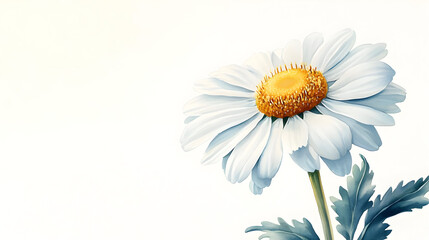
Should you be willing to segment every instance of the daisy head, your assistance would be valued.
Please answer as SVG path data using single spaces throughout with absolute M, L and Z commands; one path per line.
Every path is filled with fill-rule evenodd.
M 232 65 L 224 67 L 213 73 L 207 78 L 196 82 L 195 89 L 201 94 L 188 102 L 184 108 L 186 126 L 181 137 L 181 144 L 185 151 L 192 150 L 205 142 L 210 141 L 202 160 L 204 164 L 221 162 L 227 179 L 232 183 L 241 182 L 251 175 L 250 188 L 253 193 L 260 194 L 264 188 L 270 185 L 280 166 L 283 159 L 291 158 L 295 163 L 307 172 L 313 172 L 320 169 L 321 159 L 335 175 L 344 176 L 350 172 L 352 162 L 350 151 L 352 144 L 370 151 L 378 150 L 382 142 L 374 126 L 394 126 L 394 120 L 390 114 L 401 111 L 396 104 L 405 100 L 405 90 L 392 82 L 395 72 L 389 65 L 381 61 L 387 54 L 384 44 L 364 44 L 353 48 L 355 41 L 355 32 L 346 28 L 325 41 L 321 33 L 311 33 L 302 42 L 297 40 L 290 41 L 283 49 L 255 54 L 242 65 Z

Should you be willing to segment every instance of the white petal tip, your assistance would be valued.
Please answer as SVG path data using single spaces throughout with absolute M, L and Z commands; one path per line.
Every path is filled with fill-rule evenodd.
M 183 151 L 188 152 L 192 150 L 194 149 L 186 145 L 181 145 Z
M 251 192 L 255 195 L 261 195 L 263 192 L 263 188 L 261 188 L 257 186 L 256 185 L 253 181 L 250 181 L 249 184 L 249 188 Z

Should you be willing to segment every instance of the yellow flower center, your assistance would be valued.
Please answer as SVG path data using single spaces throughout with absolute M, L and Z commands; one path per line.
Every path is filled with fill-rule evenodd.
M 256 104 L 260 112 L 261 112 L 270 117 L 273 116 L 279 118 L 290 117 L 311 109 L 320 103 L 326 96 L 328 89 L 326 80 L 320 71 L 311 67 L 303 66 L 291 66 L 290 70 L 286 66 L 278 68 L 268 76 L 265 76 L 261 83 L 257 86 L 256 95 Z

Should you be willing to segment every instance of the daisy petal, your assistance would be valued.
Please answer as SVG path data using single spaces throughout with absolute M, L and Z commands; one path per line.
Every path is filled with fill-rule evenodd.
M 285 63 L 284 64 L 282 57 L 281 59 L 281 55 L 278 55 L 279 50 L 275 51 L 274 50 L 271 54 L 271 59 L 273 67 L 273 68 L 277 68 L 284 65 Z
M 259 158 L 266 145 L 267 141 L 269 137 L 271 125 L 271 118 L 267 117 L 262 119 L 254 129 L 235 147 L 230 156 L 227 163 L 226 168 L 226 176 L 228 180 L 232 183 L 241 182 L 245 180 L 249 175 Z
M 400 110 L 396 103 L 405 101 L 406 94 L 404 90 L 399 86 L 395 84 L 390 83 L 384 90 L 377 94 L 373 96 L 367 98 L 345 101 L 349 103 L 364 105 L 386 113 L 395 113 L 400 112 Z
M 259 77 L 262 77 L 268 74 L 272 71 L 273 71 L 273 66 L 271 60 L 271 55 L 267 53 L 263 52 L 261 52 L 255 54 L 245 61 L 245 64 L 255 70 L 259 75 Z
M 331 160 L 321 157 L 322 159 L 331 171 L 335 174 L 339 176 L 344 176 L 349 174 L 351 170 L 352 162 L 352 160 L 350 152 L 348 151 L 345 155 L 340 158 L 335 160 Z
M 306 146 L 300 148 L 292 153 L 290 156 L 295 163 L 303 169 L 308 172 L 313 172 L 320 169 L 320 161 L 319 157 L 315 151 L 310 147 L 312 146 Z
M 194 85 L 194 89 L 198 92 L 209 95 L 222 96 L 243 97 L 252 98 L 254 95 L 254 91 L 253 91 L 240 87 L 229 84 L 216 78 L 208 78 L 197 81 Z
M 270 186 L 272 178 L 261 178 L 257 172 L 258 170 L 258 162 L 253 169 L 252 172 L 252 177 L 251 181 L 253 181 L 257 187 L 264 188 Z
M 300 41 L 298 40 L 292 40 L 288 42 L 283 50 L 282 57 L 284 64 L 288 66 L 291 64 L 301 64 L 302 62 L 302 46 Z
M 306 124 L 303 119 L 296 115 L 295 116 L 288 118 L 287 122 L 284 128 L 282 136 L 282 142 L 285 150 L 286 149 L 287 149 L 289 154 L 297 150 L 301 147 L 307 145 L 308 137 L 308 128 Z
M 314 55 L 323 42 L 323 35 L 320 33 L 315 33 L 317 32 L 309 34 L 304 40 L 303 43 L 303 58 L 302 62 L 309 65 L 311 62 Z
M 252 181 L 249 182 L 249 187 L 251 192 L 256 195 L 261 195 L 263 191 L 263 188 L 261 188 L 256 185 L 254 185 L 256 184 Z
M 368 63 L 363 63 L 349 69 L 335 83 L 329 87 L 327 97 L 338 100 L 360 99 L 372 96 L 380 92 L 392 81 L 395 72 L 388 64 L 381 62 L 366 62 Z
M 333 117 L 326 115 L 316 114 L 306 111 L 304 114 L 304 121 L 307 123 L 309 135 L 309 145 L 315 150 L 317 154 L 323 157 L 330 159 L 338 159 L 351 149 L 352 140 L 352 136 L 349 127 L 343 122 Z
M 396 94 L 405 96 L 406 94 L 406 90 L 402 87 L 399 85 L 394 83 L 390 83 L 386 88 L 385 90 L 387 91 L 388 89 L 389 93 L 393 93 L 391 94 L 395 93 Z
M 326 72 L 336 65 L 339 62 L 349 53 L 353 46 L 355 42 L 355 32 L 349 29 L 346 29 L 336 34 L 333 38 L 329 40 L 325 43 L 317 50 L 312 59 L 311 64 L 313 67 L 317 67 L 322 73 Z
M 257 124 L 262 118 L 265 115 L 259 113 L 242 123 L 232 127 L 220 133 L 211 141 L 206 150 L 203 158 L 201 162 L 204 164 L 210 164 L 215 162 L 219 160 L 233 149 L 242 139 L 248 135 L 250 131 L 254 129 Z
M 255 168 L 257 176 L 262 179 L 273 178 L 276 174 L 280 166 L 283 154 L 282 147 L 282 141 L 283 119 L 276 119 L 272 125 L 269 139 L 262 154 L 259 159 L 256 167 Z
M 223 157 L 222 162 L 222 168 L 225 174 L 227 162 L 232 152 L 232 151 L 230 152 L 226 155 Z
M 370 151 L 378 150 L 382 143 L 381 139 L 377 131 L 374 126 L 361 123 L 356 121 L 352 119 L 339 114 L 334 113 L 331 111 L 320 105 L 315 107 L 323 114 L 332 116 L 346 123 L 349 127 L 351 131 L 352 135 L 352 143 L 355 145 Z
M 235 109 L 226 109 L 226 110 L 204 115 L 199 117 L 193 121 L 186 125 L 180 140 L 182 145 L 182 147 L 185 151 L 189 151 L 197 147 L 204 142 L 214 137 L 218 133 L 223 131 L 231 127 L 239 124 L 245 121 L 257 113 L 257 109 L 253 107 L 245 107 L 247 108 Z
M 222 96 L 200 95 L 187 102 L 184 106 L 183 111 L 186 116 L 199 116 L 201 115 L 224 110 L 229 108 L 252 107 L 252 106 L 256 107 L 255 99 L 253 98 L 234 97 Z
M 324 106 L 331 111 L 335 113 L 343 115 L 365 124 L 379 126 L 391 126 L 395 124 L 393 117 L 383 112 L 376 110 L 372 108 L 361 105 L 348 103 L 325 98 L 321 103 Z
M 339 63 L 333 68 L 323 74 L 327 81 L 333 81 L 338 80 L 343 73 L 350 68 L 365 62 L 378 61 L 385 57 L 387 55 L 386 44 L 382 43 L 376 44 L 367 44 L 361 45 L 355 48 Z
M 280 166 L 283 154 L 282 153 L 281 135 L 283 128 L 283 119 L 276 119 L 273 123 L 271 129 L 269 138 L 264 150 L 255 166 L 252 171 L 252 179 L 251 181 L 255 190 L 259 190 L 256 193 L 266 187 L 270 186 L 272 178 L 276 175 Z M 252 192 L 254 192 L 251 187 Z
M 397 103 L 391 100 L 393 99 L 386 98 L 379 96 L 375 95 L 377 96 L 370 97 L 369 99 L 355 100 L 345 101 L 348 103 L 362 105 L 370 107 L 379 111 L 380 111 L 391 114 L 400 112 L 400 108 L 395 104 Z
M 196 119 L 198 116 L 189 116 L 185 118 L 184 123 L 187 124 Z
M 224 67 L 213 73 L 209 76 L 216 78 L 225 82 L 232 85 L 248 89 L 252 91 L 256 91 L 256 87 L 260 80 L 258 77 L 246 68 L 238 65 L 230 65 L 225 67 Z

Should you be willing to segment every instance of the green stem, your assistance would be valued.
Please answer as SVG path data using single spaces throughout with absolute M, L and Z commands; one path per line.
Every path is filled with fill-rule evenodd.
M 333 240 L 333 235 L 332 226 L 330 220 L 329 212 L 326 201 L 322 184 L 319 171 L 317 170 L 314 172 L 310 172 L 308 173 L 309 177 L 313 190 L 318 209 L 321 220 L 325 238 L 325 240 Z

